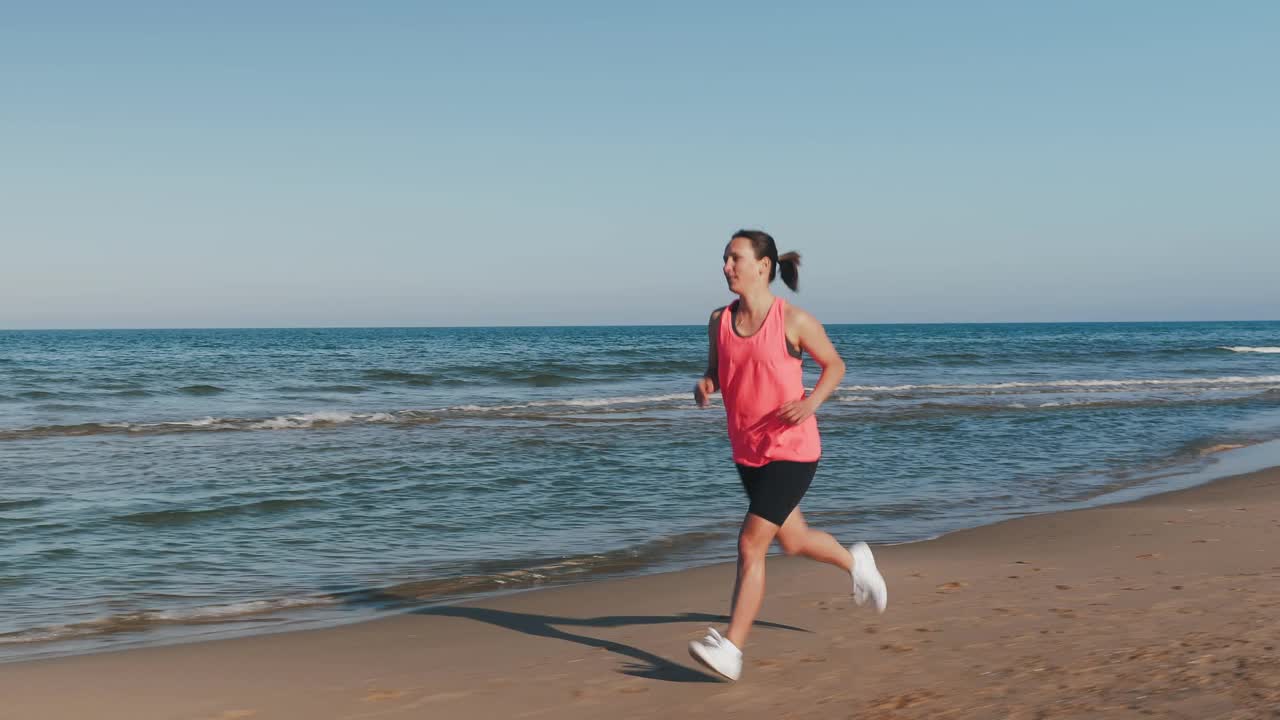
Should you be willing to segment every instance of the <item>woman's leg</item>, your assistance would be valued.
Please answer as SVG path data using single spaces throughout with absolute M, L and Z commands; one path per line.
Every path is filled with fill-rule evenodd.
M 765 557 L 769 547 L 779 530 L 779 526 L 755 514 L 748 513 L 743 521 L 738 541 L 738 553 L 737 576 L 733 596 L 730 624 L 725 636 L 735 646 L 741 650 L 744 646 L 750 629 L 760 610 L 765 588 Z
M 801 555 L 817 561 L 826 563 L 839 567 L 847 573 L 852 570 L 853 560 L 849 551 L 845 548 L 828 533 L 809 528 L 798 506 L 790 514 L 775 536 L 786 555 Z

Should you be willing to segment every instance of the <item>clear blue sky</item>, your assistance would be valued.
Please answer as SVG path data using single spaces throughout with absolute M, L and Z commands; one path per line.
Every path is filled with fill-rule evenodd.
M 938 2 L 767 3 L 421 2 L 325 3 L 10 3 L 0 21 L 0 328 L 536 324 L 697 323 L 728 297 L 719 271 L 722 246 L 737 227 L 762 227 L 805 256 L 800 301 L 826 322 L 1280 319 L 1280 2 Z

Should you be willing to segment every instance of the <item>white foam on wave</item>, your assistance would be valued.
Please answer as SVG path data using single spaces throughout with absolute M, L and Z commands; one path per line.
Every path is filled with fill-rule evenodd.
M 1222 346 L 1218 348 L 1240 353 L 1255 353 L 1280 354 L 1280 347 L 1271 347 L 1265 346 L 1261 347 L 1239 346 Z
M 1017 381 L 983 384 L 908 384 L 892 386 L 868 385 L 845 386 L 845 390 L 867 392 L 901 392 L 919 390 L 957 390 L 980 391 L 1012 389 L 1059 389 L 1092 388 L 1112 390 L 1121 390 L 1135 388 L 1202 386 L 1208 387 L 1219 386 L 1258 385 L 1280 384 L 1280 375 L 1254 376 L 1230 376 L 1211 378 L 1182 378 L 1073 380 Z
M 692 392 L 688 393 L 672 394 L 654 396 L 630 396 L 607 398 L 585 399 L 572 399 L 559 402 L 567 406 L 593 407 L 615 405 L 666 402 L 685 399 L 692 400 Z M 552 400 L 549 404 L 556 404 Z
M 151 423 L 130 423 L 126 422 L 114 423 L 99 423 L 99 427 L 110 428 L 122 428 L 134 432 L 141 432 L 154 429 L 175 428 L 216 428 L 227 424 L 227 420 L 211 417 L 206 417 L 199 419 L 184 421 L 166 421 Z
M 532 401 L 525 403 L 502 405 L 476 405 L 472 404 L 446 407 L 441 411 L 466 412 L 497 412 L 535 408 L 562 407 L 573 407 L 594 408 L 666 402 L 686 399 L 692 401 L 692 393 L 687 393 L 650 396 L 632 396 L 593 398 L 574 398 L 559 400 Z
M 248 425 L 248 429 L 265 429 L 269 430 L 302 429 L 314 427 L 318 424 L 325 425 L 336 425 L 357 422 L 394 422 L 396 419 L 394 415 L 387 413 L 356 413 L 337 411 L 322 411 L 310 413 L 280 416 Z
M 335 598 L 326 596 L 256 600 L 191 608 L 124 613 L 77 623 L 28 629 L 0 635 L 0 645 L 48 642 L 130 630 L 143 630 L 152 625 L 161 624 L 232 622 L 241 617 L 253 616 L 293 609 L 331 605 L 338 602 Z
M 330 597 L 310 597 L 306 598 L 285 598 L 269 600 L 258 600 L 177 610 L 155 611 L 140 614 L 141 619 L 159 622 L 197 622 L 239 617 L 306 607 L 315 607 L 335 604 L 337 600 Z
M 545 400 L 503 405 L 462 405 L 430 410 L 400 410 L 389 412 L 319 411 L 266 418 L 225 418 L 207 417 L 190 420 L 176 420 L 156 422 L 119 422 L 89 423 L 82 425 L 21 428 L 8 430 L 0 428 L 0 438 L 92 434 L 96 432 L 121 432 L 145 434 L 197 431 L 292 430 L 355 424 L 394 423 L 417 423 L 438 421 L 441 413 L 457 412 L 483 415 L 540 408 L 564 410 L 643 406 L 686 399 L 692 406 L 692 393 L 592 398 L 571 398 L 560 400 Z

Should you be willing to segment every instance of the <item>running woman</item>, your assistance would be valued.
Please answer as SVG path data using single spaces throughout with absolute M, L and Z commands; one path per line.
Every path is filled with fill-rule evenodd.
M 846 368 L 821 324 L 809 313 L 772 294 L 769 287 L 778 273 L 793 292 L 798 288 L 799 254 L 792 252 L 779 256 L 773 237 L 759 230 L 742 230 L 733 235 L 724 253 L 723 274 L 737 301 L 710 314 L 708 368 L 693 390 L 697 404 L 704 408 L 715 391 L 722 392 L 733 458 L 750 504 L 739 533 L 737 572 L 729 627 L 723 636 L 712 627 L 705 638 L 689 643 L 691 656 L 728 680 L 738 680 L 742 666 L 742 649 L 762 604 L 765 587 L 765 558 L 772 541 L 777 540 L 784 552 L 831 564 L 851 575 L 855 602 L 861 606 L 869 601 L 881 613 L 887 605 L 887 589 L 868 546 L 861 541 L 845 549 L 830 534 L 809 528 L 798 506 L 813 479 L 822 452 L 815 412 L 839 385 Z M 808 353 L 823 370 L 812 392 L 806 396 L 802 376 L 802 353 Z

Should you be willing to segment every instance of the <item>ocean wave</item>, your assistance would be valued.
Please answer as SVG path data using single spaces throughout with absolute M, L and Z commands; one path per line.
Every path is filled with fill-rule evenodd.
M 227 392 L 226 389 L 218 386 L 206 384 L 197 384 L 178 388 L 177 391 L 184 394 L 196 396 L 206 396 L 215 395 Z
M 1037 408 L 1100 407 L 1140 407 L 1180 403 L 1238 403 L 1280 392 L 1280 375 L 1248 378 L 1231 377 L 1154 380 L 1073 380 L 957 385 L 850 386 L 832 398 L 851 412 L 872 412 L 893 414 L 947 411 L 958 412 Z M 319 411 L 262 418 L 206 417 L 197 419 L 150 422 L 102 422 L 0 429 L 0 441 L 110 434 L 149 435 L 208 431 L 275 431 L 332 428 L 355 425 L 425 425 L 461 419 L 535 420 L 570 423 L 629 421 L 661 421 L 642 414 L 654 411 L 693 410 L 691 394 L 685 392 L 654 395 L 616 396 L 535 400 L 521 403 L 467 404 L 436 408 L 362 412 L 348 411 Z M 1198 397 L 1184 392 L 1175 397 L 1102 398 L 1098 400 L 1073 398 L 1033 402 L 1027 395 L 1072 392 L 1117 392 L 1155 389 L 1193 390 L 1199 392 L 1218 390 L 1238 393 L 1228 398 L 1217 396 Z M 938 402 L 939 398 L 1004 397 L 1010 401 Z M 1255 391 L 1248 395 L 1239 395 L 1243 391 Z
M 30 498 L 26 499 L 22 499 L 0 500 L 0 512 L 14 509 L 38 506 L 48 502 L 43 498 Z
M 430 386 L 436 383 L 436 377 L 430 374 L 386 369 L 371 369 L 362 373 L 362 377 L 367 380 L 383 382 L 395 382 L 408 385 L 425 386 Z
M 1219 443 L 1204 448 L 1199 451 L 1200 456 L 1206 456 L 1219 453 L 1242 448 L 1247 447 L 1247 444 L 1239 443 Z
M 845 356 L 851 366 L 895 368 L 954 366 L 959 367 L 1038 364 L 1047 362 L 1095 361 L 1100 358 L 1129 359 L 1210 357 L 1219 355 L 1227 348 L 1208 346 L 1176 347 L 1115 347 L 1106 349 L 1087 344 L 1078 346 L 995 347 L 985 352 L 932 352 L 914 347 L 898 352 L 858 348 L 847 351 Z
M 637 410 L 651 410 L 680 401 L 682 406 L 691 401 L 690 392 L 676 395 L 573 398 L 563 400 L 532 401 L 506 405 L 460 405 L 431 410 L 398 410 L 387 413 L 355 413 L 335 410 L 289 415 L 277 415 L 272 418 L 215 418 L 211 416 L 190 420 L 167 420 L 144 423 L 137 421 L 110 421 L 64 425 L 38 425 L 28 428 L 0 429 L 0 441 L 57 437 L 98 436 L 102 434 L 126 434 L 130 436 L 198 432 L 235 432 L 239 430 L 290 430 L 339 427 L 343 425 L 394 424 L 414 425 L 433 424 L 446 419 L 469 418 L 540 419 L 571 419 L 566 416 L 586 410 L 596 413 L 630 413 Z M 529 410 L 539 411 L 530 415 Z
M 512 590 L 631 571 L 650 566 L 679 554 L 696 550 L 711 542 L 722 540 L 730 533 L 714 531 L 698 531 L 677 534 L 627 547 L 601 553 L 522 560 L 492 561 L 475 566 L 475 571 L 455 575 L 446 573 L 442 576 L 399 583 L 390 586 L 349 591 L 335 595 L 349 603 L 378 605 L 383 607 L 438 602 L 483 593 Z
M 1218 349 L 1241 353 L 1253 353 L 1276 354 L 1280 353 L 1280 347 L 1273 347 L 1227 346 L 1223 346 Z
M 1070 400 L 1052 401 L 1031 405 L 1017 404 L 1020 409 L 1119 409 L 1124 408 L 1131 409 L 1166 406 L 1199 405 L 1234 405 L 1255 401 L 1255 395 L 1228 397 L 1149 398 L 1086 400 Z M 941 406 L 947 407 L 946 403 Z
M 144 389 L 144 385 L 135 381 L 112 379 L 107 379 L 89 385 L 90 388 L 101 390 L 135 390 Z
M 438 419 L 413 411 L 406 411 L 398 413 L 322 411 L 268 418 L 216 418 L 211 416 L 195 420 L 150 422 L 103 422 L 68 425 L 46 425 L 0 431 L 0 441 L 116 434 L 141 435 L 155 435 L 207 431 L 291 430 L 332 427 L 349 424 L 400 422 L 409 424 L 435 423 Z
M 449 365 L 432 368 L 428 371 L 391 369 L 372 369 L 363 371 L 359 377 L 367 381 L 427 386 L 472 383 L 534 387 L 557 387 L 577 384 L 627 380 L 652 375 L 695 374 L 704 368 L 703 360 L 692 361 L 680 358 L 655 358 L 620 362 L 607 358 L 583 358 L 570 362 L 560 361 L 480 364 L 472 365 Z
M 1214 396 L 1100 398 L 1095 399 L 1075 398 L 1035 402 L 1021 396 L 1003 396 L 1010 399 L 994 399 L 990 401 L 960 401 L 948 402 L 917 398 L 911 401 L 892 400 L 878 404 L 867 398 L 855 401 L 847 401 L 843 398 L 836 398 L 838 402 L 851 404 L 850 412 L 876 420 L 902 419 L 953 414 L 977 414 L 986 413 L 1097 410 L 1112 409 L 1135 409 L 1182 406 L 1224 406 L 1241 405 L 1256 402 L 1270 402 L 1276 391 L 1242 395 Z
M 146 511 L 111 517 L 113 521 L 149 526 L 176 526 L 240 515 L 253 515 L 272 514 L 290 511 L 295 509 L 323 505 L 322 501 L 311 499 L 270 499 L 254 502 L 209 508 Z
M 589 379 L 571 375 L 543 372 L 523 373 L 510 374 L 504 379 L 514 384 L 526 385 L 534 387 L 557 387 L 565 385 L 589 382 Z
M 390 413 L 313 412 L 304 414 L 281 416 L 258 422 L 252 422 L 244 429 L 257 430 L 303 429 L 315 427 L 332 426 L 357 422 L 374 423 L 396 422 L 396 416 Z
M 1118 379 L 1071 379 L 1036 381 L 1013 381 L 994 383 L 958 384 L 852 385 L 842 387 L 844 391 L 883 393 L 906 393 L 944 391 L 993 392 L 1012 390 L 1017 391 L 1118 391 L 1142 389 L 1175 388 L 1192 388 L 1209 389 L 1233 387 L 1275 385 L 1280 384 L 1280 375 L 1260 376 L 1234 376 L 1194 378 Z
M 101 618 L 82 622 L 32 628 L 0 634 L 0 645 L 11 645 L 61 641 L 76 638 L 143 631 L 162 625 L 188 625 L 226 623 L 249 620 L 259 616 L 303 608 L 333 605 L 338 601 L 330 596 L 315 596 L 310 597 L 247 601 L 218 605 L 166 610 L 150 610 L 115 614 Z
M 571 409 L 578 408 L 594 409 L 616 407 L 663 404 L 678 401 L 692 402 L 692 392 L 686 393 L 645 396 L 632 396 L 589 398 L 574 398 L 559 400 L 532 401 L 524 403 L 493 405 L 461 405 L 442 408 L 444 412 L 459 412 L 484 414 L 505 412 L 535 408 L 554 408 L 559 407 Z
M 332 393 L 355 394 L 366 392 L 371 388 L 361 385 L 340 385 L 300 386 L 290 386 L 282 387 L 275 389 L 279 392 L 314 393 Z
M 71 411 L 95 410 L 100 409 L 96 406 L 65 403 L 45 403 L 35 406 L 34 409 L 42 411 L 62 412 Z

